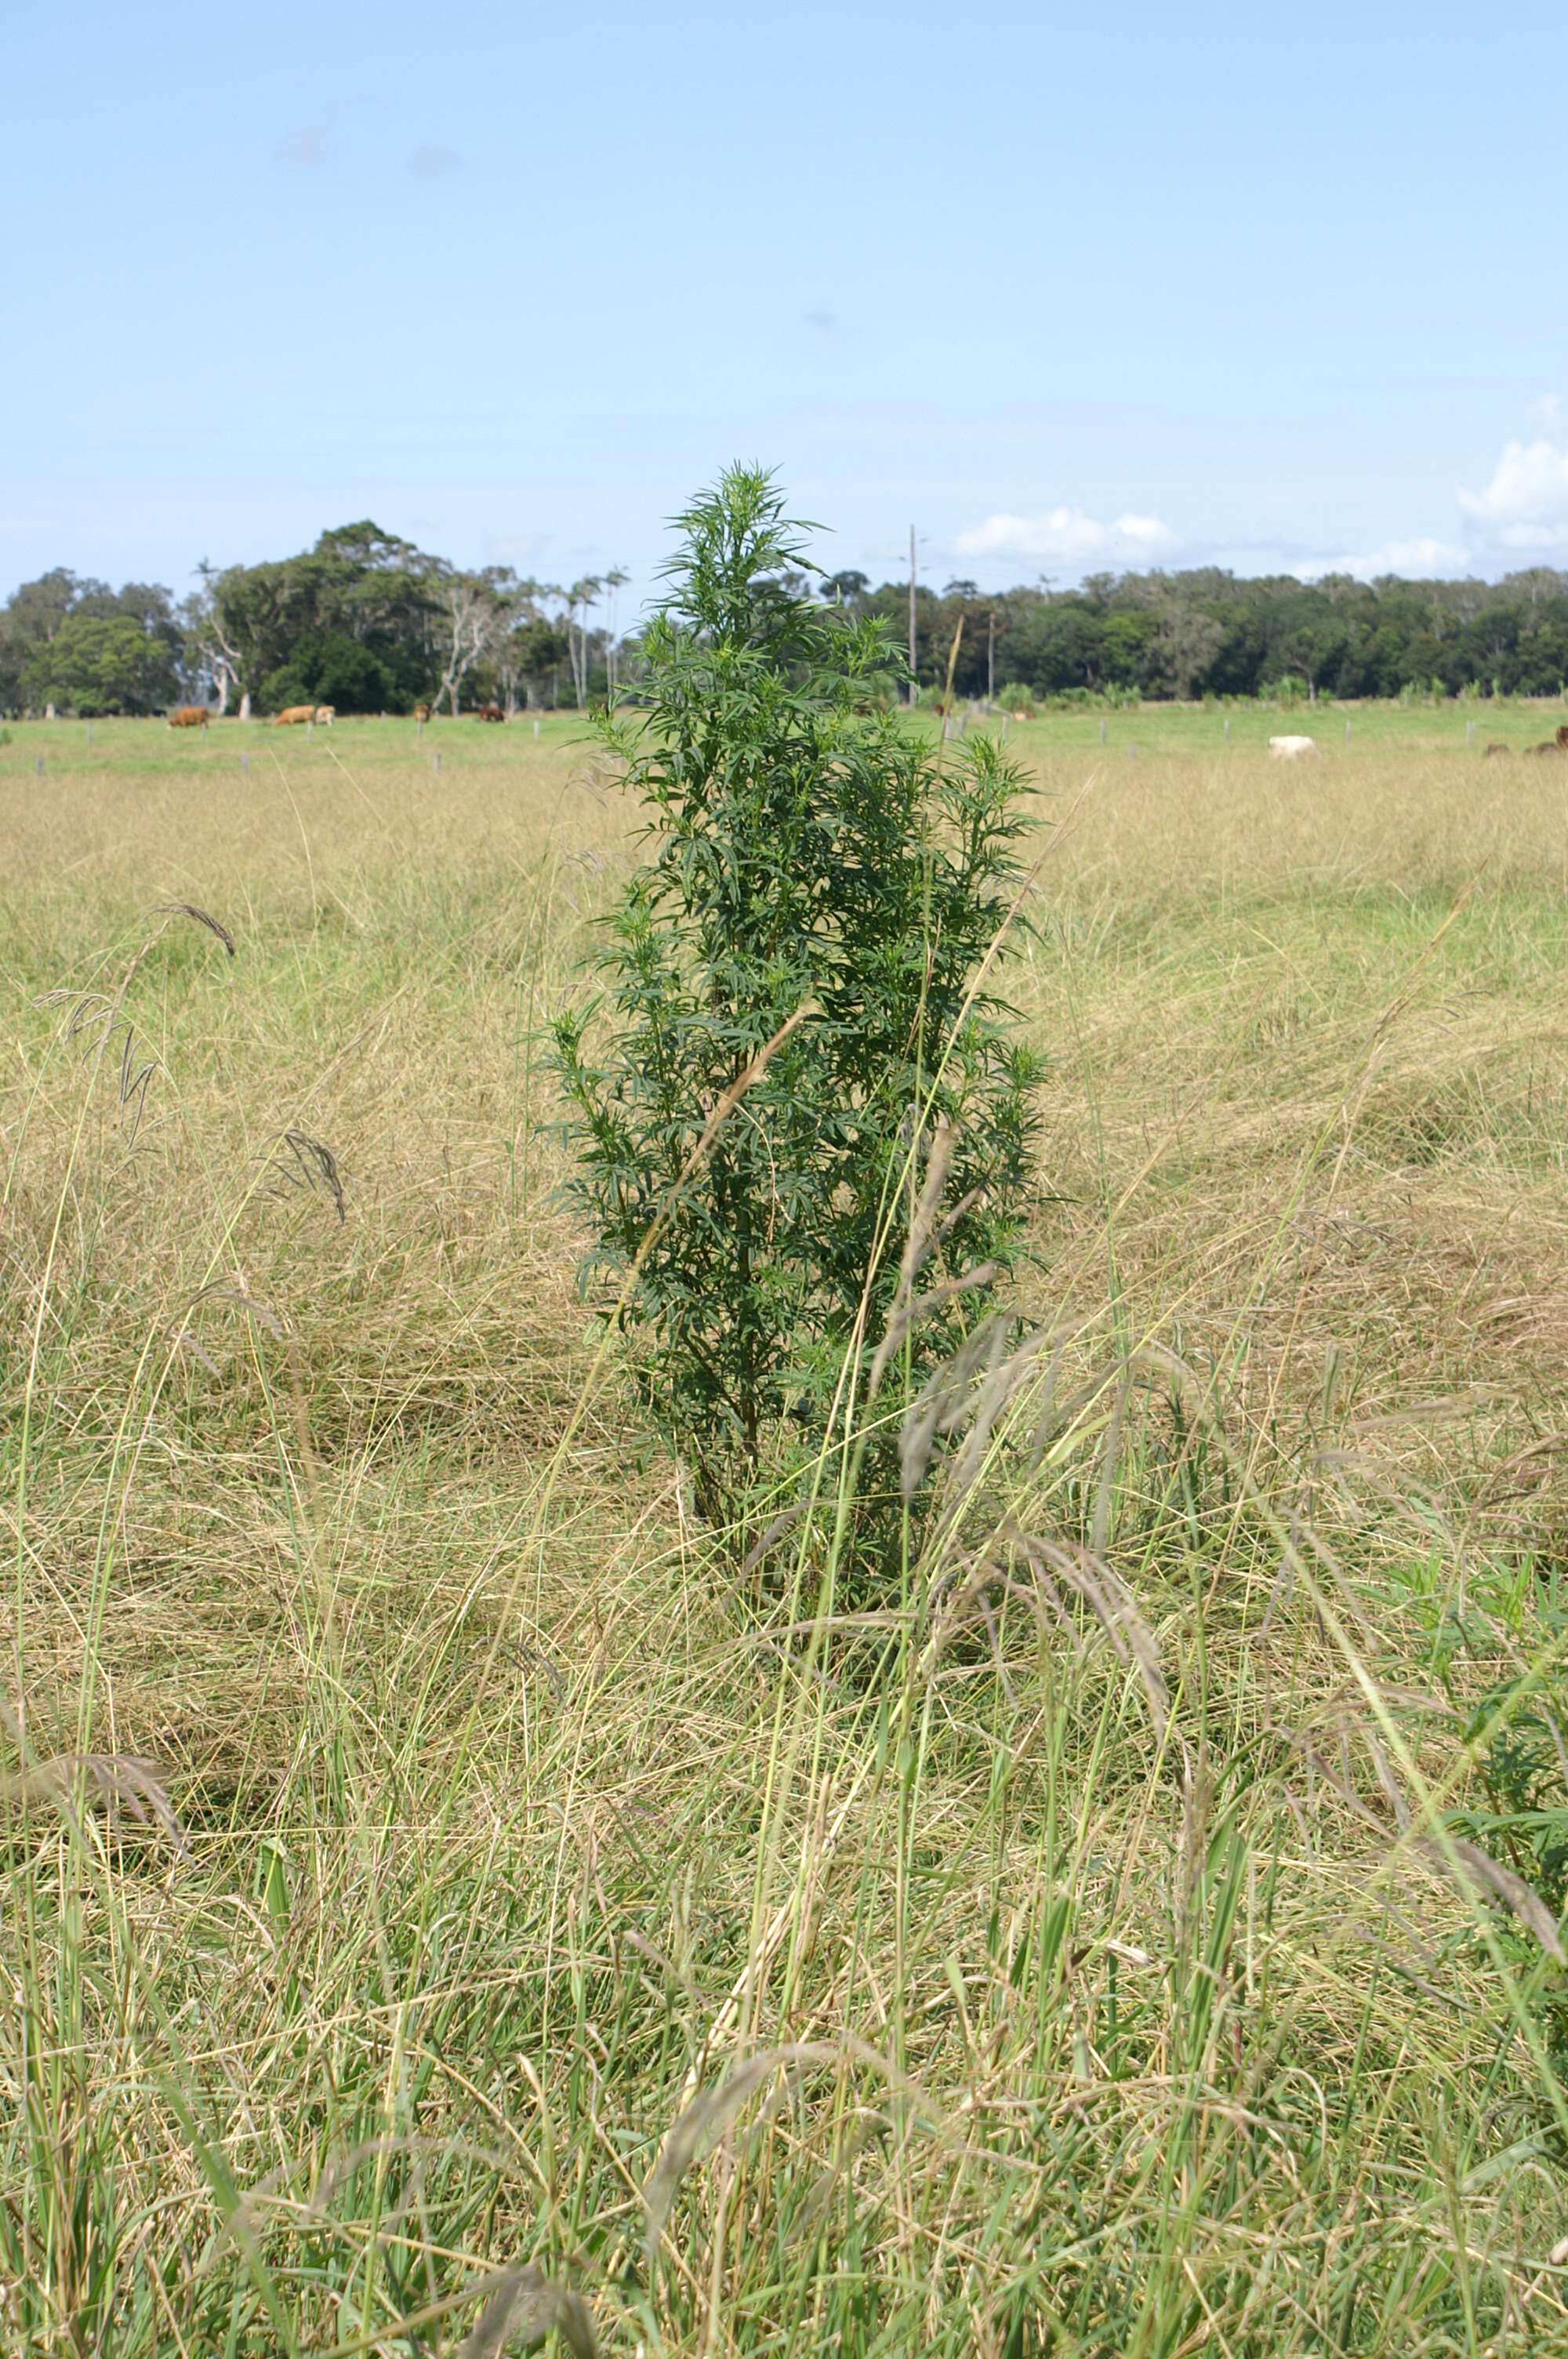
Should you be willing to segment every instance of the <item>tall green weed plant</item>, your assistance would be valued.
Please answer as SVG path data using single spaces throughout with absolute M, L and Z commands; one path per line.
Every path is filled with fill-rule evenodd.
M 649 813 L 646 853 L 608 922 L 597 998 L 557 1022 L 555 1050 L 578 1153 L 577 1195 L 595 1237 L 589 1267 L 616 1286 L 631 1360 L 654 1422 L 692 1471 L 699 1506 L 714 1521 L 731 1518 L 782 1433 L 818 1449 L 845 1398 L 845 1375 L 901 1321 L 897 1352 L 882 1353 L 881 1399 L 862 1494 L 902 1514 L 889 1470 L 899 1402 L 962 1343 L 1020 1252 L 1039 1060 L 1017 1038 L 995 983 L 1014 920 L 1024 791 L 1021 775 L 986 735 L 945 750 L 898 716 L 902 669 L 882 625 L 802 593 L 803 541 L 767 474 L 737 466 L 687 511 L 668 599 L 647 630 L 642 708 L 600 723 Z

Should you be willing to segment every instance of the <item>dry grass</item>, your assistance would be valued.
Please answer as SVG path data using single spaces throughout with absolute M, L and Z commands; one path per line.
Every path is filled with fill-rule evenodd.
M 1567 1476 L 1564 942 L 1568 769 L 1379 750 L 1284 773 L 1249 756 L 1106 762 L 1044 756 L 1050 851 L 1016 997 L 1053 1063 L 1028 1314 L 1065 1335 L 1011 1386 L 928 1582 L 888 1607 L 889 1668 L 868 1681 L 839 1626 L 832 1546 L 807 1534 L 772 1585 L 735 1580 L 610 1380 L 573 1419 L 591 1359 L 535 1046 L 575 974 L 633 815 L 556 723 L 544 734 L 349 727 L 275 751 L 265 731 L 187 747 L 103 724 L 38 787 L 25 731 L 0 766 L 8 1027 L 3 1226 L 8 1756 L 0 2318 L 28 2352 L 431 2352 L 581 2321 L 548 2286 L 575 2285 L 611 2349 L 1200 2353 L 1566 2350 L 1560 1967 L 1441 1840 L 1444 1813 L 1476 1797 L 1463 1717 L 1491 1687 L 1557 1671 Z M 183 1854 L 87 1774 L 39 1766 L 130 1756 L 180 1813 Z M 1119 1659 L 1092 1608 L 1108 1564 L 1158 1646 L 1169 1722 L 1130 1642 Z M 152 1063 L 134 1141 L 123 1082 Z M 669 2217 L 643 2261 L 645 2182 Z

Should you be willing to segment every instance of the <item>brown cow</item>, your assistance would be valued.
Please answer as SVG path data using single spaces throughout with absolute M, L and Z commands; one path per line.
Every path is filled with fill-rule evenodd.
M 319 725 L 331 726 L 335 719 L 335 708 L 327 704 L 317 706 L 314 714 L 314 721 Z
M 313 723 L 316 717 L 317 708 L 314 704 L 299 704 L 282 709 L 274 718 L 273 726 L 294 725 Z
M 1553 739 L 1542 742 L 1527 749 L 1533 755 L 1549 755 L 1568 754 L 1568 724 L 1561 724 Z
M 477 708 L 476 717 L 484 723 L 503 723 L 506 716 L 502 707 L 494 703 L 486 703 Z
M 428 722 L 432 717 L 432 710 L 428 703 L 416 703 L 413 709 L 413 716 L 416 722 L 421 723 Z
M 168 723 L 172 728 L 205 728 L 210 718 L 207 706 L 187 705 L 172 710 L 168 716 Z

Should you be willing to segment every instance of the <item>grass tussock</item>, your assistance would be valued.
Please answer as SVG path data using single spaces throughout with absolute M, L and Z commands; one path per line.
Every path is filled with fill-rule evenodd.
M 838 1464 L 825 1464 L 816 1508 L 749 1554 L 703 1528 L 589 1334 L 539 1061 L 634 818 L 554 723 L 542 735 L 449 729 L 438 782 L 409 728 L 340 728 L 330 746 L 157 748 L 112 726 L 38 790 L 28 741 L 0 780 L 10 867 L 0 923 L 10 1029 L 0 1243 L 5 1669 L 0 2312 L 6 2347 L 39 2354 L 493 2353 L 554 2333 L 573 2350 L 1433 2354 L 1568 2351 L 1568 2014 L 1559 1935 L 1568 1868 L 1568 1236 L 1563 1175 L 1566 817 L 1555 781 L 1450 754 L 1327 753 L 1307 778 L 1248 756 L 1109 762 L 1044 753 L 1043 816 L 1066 821 L 1040 873 L 1020 1015 L 1052 1060 L 1021 1333 L 946 1375 L 925 1411 L 952 1437 L 939 1507 L 900 1593 L 869 1603 L 837 1551 Z

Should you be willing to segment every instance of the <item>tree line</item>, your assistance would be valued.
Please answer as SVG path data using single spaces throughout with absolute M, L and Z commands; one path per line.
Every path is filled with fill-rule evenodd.
M 615 595 L 628 577 L 619 570 L 563 587 L 522 578 L 504 566 L 466 571 L 366 521 L 325 531 L 309 552 L 254 566 L 200 567 L 197 588 L 179 603 L 164 585 L 128 584 L 120 591 L 59 568 L 16 590 L 0 612 L 0 710 L 16 713 L 153 714 L 184 701 L 209 703 L 216 714 L 276 712 L 292 703 L 328 703 L 343 712 L 406 712 L 422 702 L 457 713 L 476 704 L 587 707 L 617 692 L 622 647 L 614 631 Z
M 1220 569 L 1094 576 L 1071 591 L 1036 585 L 986 595 L 972 582 L 952 581 L 940 594 L 922 586 L 915 593 L 916 674 L 924 690 L 943 688 L 952 660 L 954 694 L 1014 702 L 1033 698 L 1054 702 L 1205 698 L 1395 698 L 1404 695 L 1557 695 L 1568 678 L 1568 573 L 1537 567 L 1495 582 L 1329 576 L 1309 584 L 1291 575 L 1242 579 Z M 907 633 L 908 582 L 873 588 L 862 573 L 834 576 L 831 587 L 854 610 L 881 615 L 901 642 Z
M 346 712 L 408 712 L 419 701 L 455 712 L 476 705 L 582 709 L 639 687 L 641 637 L 616 632 L 615 594 L 627 579 L 620 571 L 560 586 L 523 578 L 504 566 L 466 571 L 366 521 L 325 531 L 309 551 L 254 566 L 200 567 L 196 590 L 179 603 L 160 584 L 108 585 L 58 569 L 17 589 L 0 611 L 0 712 L 151 714 L 184 700 L 249 713 L 314 701 Z M 1072 590 L 1042 583 L 988 594 L 965 579 L 914 593 L 914 675 L 924 693 L 952 684 L 956 696 L 1018 701 L 1558 694 L 1568 677 L 1568 573 L 1541 567 L 1493 582 L 1238 576 L 1218 569 L 1094 576 Z M 875 586 L 859 571 L 819 577 L 797 572 L 792 584 L 885 623 L 900 647 L 908 636 L 908 581 Z

